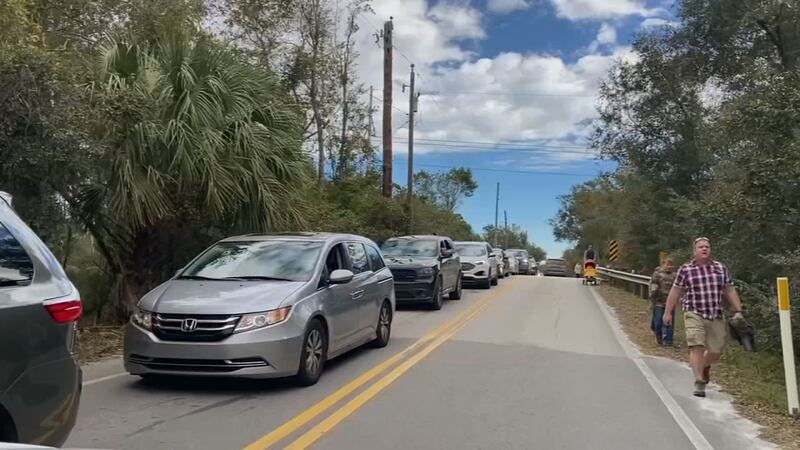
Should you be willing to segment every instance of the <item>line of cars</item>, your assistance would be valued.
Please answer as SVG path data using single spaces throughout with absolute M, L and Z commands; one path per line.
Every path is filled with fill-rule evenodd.
M 293 377 L 302 386 L 316 383 L 329 360 L 366 344 L 378 348 L 388 346 L 396 303 L 426 303 L 433 309 L 441 309 L 444 297 L 459 301 L 467 284 L 490 288 L 502 277 L 522 271 L 516 253 L 493 248 L 485 242 L 456 242 L 442 236 L 411 236 L 388 239 L 381 247 L 362 236 L 326 233 L 252 234 L 224 239 L 207 248 L 172 277 L 142 297 L 126 328 L 123 352 L 125 370 L 152 382 L 166 376 L 197 376 L 262 378 Z M 0 441 L 58 445 L 65 441 L 77 418 L 82 376 L 75 349 L 76 324 L 82 314 L 80 296 L 51 252 L 12 210 L 10 196 L 0 193 L 0 347 L 4 362 L 0 367 Z

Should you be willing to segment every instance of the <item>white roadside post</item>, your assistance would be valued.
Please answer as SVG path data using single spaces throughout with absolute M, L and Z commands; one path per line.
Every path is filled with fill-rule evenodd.
M 798 386 L 796 377 L 795 362 L 795 357 L 792 338 L 788 278 L 782 277 L 777 279 L 779 313 L 782 344 L 784 364 L 789 413 L 794 416 L 800 416 L 800 403 L 798 400 Z

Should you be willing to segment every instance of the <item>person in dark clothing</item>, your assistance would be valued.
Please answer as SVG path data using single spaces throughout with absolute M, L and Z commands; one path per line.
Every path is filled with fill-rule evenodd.
M 596 255 L 592 245 L 589 245 L 587 250 L 585 251 L 584 256 L 584 261 L 589 260 L 595 260 Z

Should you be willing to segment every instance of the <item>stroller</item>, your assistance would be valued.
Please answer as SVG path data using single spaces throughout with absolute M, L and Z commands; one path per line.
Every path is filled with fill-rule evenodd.
M 597 285 L 596 270 L 596 263 L 592 260 L 586 260 L 584 263 L 584 269 L 583 273 L 584 277 L 582 281 L 583 285 Z

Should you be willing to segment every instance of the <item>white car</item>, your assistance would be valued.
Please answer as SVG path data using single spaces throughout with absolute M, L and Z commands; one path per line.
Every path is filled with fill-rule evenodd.
M 488 243 L 477 241 L 462 241 L 454 243 L 456 250 L 460 256 L 462 273 L 462 279 L 464 284 L 476 284 L 485 289 L 489 289 L 492 285 L 497 285 L 500 274 L 499 270 L 498 257 Z

